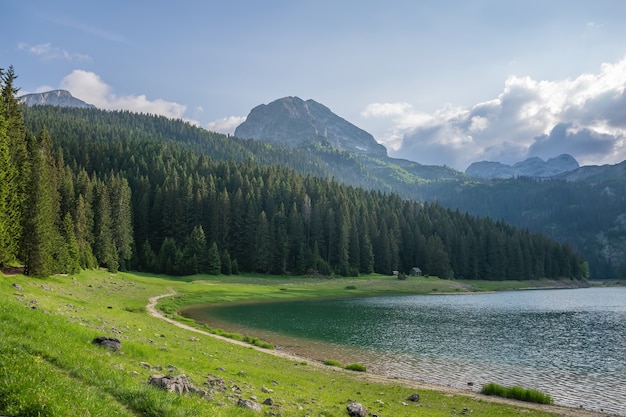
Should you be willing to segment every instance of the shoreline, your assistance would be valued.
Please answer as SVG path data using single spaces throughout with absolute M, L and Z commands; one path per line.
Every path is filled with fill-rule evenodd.
M 254 349 L 261 352 L 298 362 L 307 361 L 307 363 L 322 369 L 331 369 L 340 372 L 348 372 L 355 378 L 386 385 L 397 384 L 411 388 L 436 391 L 451 394 L 475 398 L 480 400 L 507 404 L 549 412 L 565 417 L 620 417 L 619 415 L 606 413 L 580 408 L 575 408 L 557 405 L 548 405 L 538 404 L 485 395 L 479 393 L 472 390 L 466 390 L 444 385 L 440 385 L 408 379 L 392 377 L 369 372 L 365 373 L 358 373 L 327 365 L 318 360 L 303 355 L 299 355 L 282 349 L 266 349 L 251 345 L 247 343 L 220 336 L 177 321 L 167 317 L 156 308 L 158 301 L 163 298 L 173 296 L 177 293 L 170 287 L 170 293 L 150 297 L 146 309 L 149 315 L 185 330 L 215 338 L 227 342 Z

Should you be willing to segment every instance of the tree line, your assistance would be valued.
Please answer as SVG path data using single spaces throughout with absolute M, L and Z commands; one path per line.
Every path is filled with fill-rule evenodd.
M 311 174 L 305 176 L 278 162 L 290 155 L 256 143 L 250 148 L 233 141 L 233 147 L 240 155 L 227 153 L 229 137 L 211 135 L 186 123 L 153 116 L 87 109 L 21 108 L 15 100 L 14 74 L 11 68 L 2 75 L 3 102 L 0 111 L 0 157 L 7 186 L 0 191 L 3 207 L 12 207 L 0 221 L 1 263 L 23 261 L 31 275 L 75 271 L 79 268 L 105 267 L 111 270 L 136 270 L 175 275 L 255 272 L 275 274 L 336 274 L 350 276 L 375 272 L 387 274 L 419 267 L 427 274 L 448 278 L 482 279 L 585 278 L 586 270 L 583 260 L 570 246 L 504 223 L 406 199 L 400 196 L 346 185 Z M 188 132 L 186 141 L 166 140 L 179 131 Z M 279 161 L 264 166 L 257 159 Z M 223 141 L 212 153 L 210 144 Z M 260 148 L 259 155 L 248 150 Z
M 126 267 L 132 253 L 133 239 L 131 208 L 131 191 L 126 179 L 114 173 L 95 174 L 89 177 L 84 170 L 73 172 L 63 159 L 63 154 L 53 149 L 52 137 L 44 127 L 35 135 L 25 126 L 21 108 L 16 98 L 15 73 L 12 67 L 5 71 L 0 69 L 0 266 L 18 262 L 23 263 L 27 274 L 45 276 L 57 273 L 75 273 L 82 269 L 104 266 L 113 271 Z

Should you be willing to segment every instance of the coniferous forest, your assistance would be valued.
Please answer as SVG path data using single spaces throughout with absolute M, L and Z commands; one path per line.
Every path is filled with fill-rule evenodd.
M 346 185 L 323 177 L 326 162 L 274 145 L 236 139 L 200 129 L 182 121 L 126 112 L 62 108 L 45 106 L 28 108 L 18 105 L 15 73 L 11 67 L 1 73 L 0 134 L 0 265 L 23 264 L 28 275 L 48 275 L 104 266 L 111 271 L 132 270 L 173 275 L 258 273 L 303 275 L 310 274 L 354 276 L 358 274 L 404 272 L 418 266 L 424 273 L 444 278 L 485 279 L 586 278 L 589 272 L 582 258 L 569 246 L 489 218 L 479 218 L 434 204 L 415 202 L 394 194 Z

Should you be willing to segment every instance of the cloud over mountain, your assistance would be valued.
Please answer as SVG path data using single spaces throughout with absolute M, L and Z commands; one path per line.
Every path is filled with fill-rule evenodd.
M 187 106 L 161 99 L 149 99 L 144 95 L 118 95 L 113 91 L 112 87 L 107 84 L 96 74 L 92 72 L 81 70 L 75 70 L 61 80 L 60 88 L 70 91 L 72 95 L 92 104 L 101 109 L 120 110 L 127 110 L 135 112 L 160 115 L 172 118 L 182 118 L 187 108 Z
M 603 64 L 597 74 L 582 74 L 576 78 L 557 81 L 538 81 L 528 77 L 510 76 L 505 82 L 503 91 L 494 99 L 479 103 L 470 108 L 447 106 L 433 113 L 420 112 L 407 103 L 376 103 L 368 105 L 360 115 L 365 119 L 376 119 L 387 122 L 387 130 L 376 138 L 388 147 L 391 155 L 424 163 L 443 164 L 464 170 L 473 161 L 488 160 L 512 163 L 534 156 L 549 158 L 562 153 L 570 153 L 583 164 L 616 163 L 626 159 L 626 56 L 615 64 Z

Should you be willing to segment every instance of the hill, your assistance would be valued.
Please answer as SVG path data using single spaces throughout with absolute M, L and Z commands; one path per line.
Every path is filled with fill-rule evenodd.
M 43 105 L 47 105 L 65 107 L 90 108 L 95 108 L 95 106 L 72 96 L 70 92 L 65 90 L 54 90 L 48 92 L 28 94 L 22 96 L 18 98 L 19 102 L 28 106 Z

